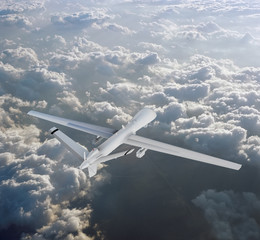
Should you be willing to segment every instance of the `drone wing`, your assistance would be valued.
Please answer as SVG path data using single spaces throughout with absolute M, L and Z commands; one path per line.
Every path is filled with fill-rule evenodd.
M 29 111 L 28 114 L 29 115 L 46 120 L 52 122 L 62 125 L 88 133 L 98 136 L 100 136 L 104 138 L 108 138 L 112 136 L 116 131 L 116 130 L 109 128 L 99 126 L 92 124 L 76 121 L 51 115 L 34 111 Z
M 126 141 L 124 142 L 127 144 L 134 146 L 152 150 L 168 154 L 185 158 L 197 161 L 215 165 L 235 170 L 239 170 L 241 166 L 243 165 L 232 162 L 200 153 L 182 148 L 150 139 L 136 135 L 130 135 Z

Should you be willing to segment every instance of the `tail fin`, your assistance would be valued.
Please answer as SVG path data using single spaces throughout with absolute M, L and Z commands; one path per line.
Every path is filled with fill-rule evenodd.
M 50 133 L 63 144 L 66 148 L 80 159 L 84 161 L 85 161 L 87 156 L 89 153 L 89 151 L 87 149 L 80 145 L 70 138 L 57 128 L 56 127 L 52 127 L 54 128 L 50 129 Z M 98 163 L 93 163 L 95 164 L 92 164 L 87 167 L 88 169 L 89 177 L 96 175 Z
M 50 129 L 50 133 L 57 139 L 71 152 L 79 158 L 79 159 L 84 160 L 84 159 L 89 153 L 89 151 L 84 147 L 80 145 L 70 138 L 57 128 L 55 127 L 54 127 Z
M 89 177 L 93 177 L 95 174 L 96 176 L 98 163 L 93 163 L 95 164 L 91 164 L 88 168 Z

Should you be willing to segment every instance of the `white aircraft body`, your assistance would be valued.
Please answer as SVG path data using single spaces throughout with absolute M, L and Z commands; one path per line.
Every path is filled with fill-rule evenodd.
M 36 117 L 62 125 L 92 134 L 97 136 L 97 141 L 101 138 L 107 138 L 107 140 L 105 141 L 96 148 L 89 152 L 87 149 L 74 141 L 62 132 L 56 127 L 51 128 L 50 131 L 64 146 L 78 157 L 83 160 L 82 164 L 80 165 L 80 169 L 88 168 L 89 177 L 96 175 L 98 164 L 132 153 L 135 149 L 129 149 L 129 150 L 117 153 L 111 153 L 122 144 L 127 144 L 135 147 L 139 147 L 139 151 L 138 149 L 135 155 L 139 158 L 143 157 L 148 149 L 160 152 L 185 158 L 223 167 L 238 170 L 241 168 L 241 164 L 239 164 L 225 160 L 200 153 L 150 139 L 136 135 L 136 132 L 140 129 L 145 126 L 156 118 L 156 113 L 152 110 L 148 108 L 144 108 L 136 114 L 130 122 L 124 127 L 117 131 L 113 129 L 102 127 L 95 125 L 76 121 L 58 117 L 34 111 L 27 112 L 30 115 Z

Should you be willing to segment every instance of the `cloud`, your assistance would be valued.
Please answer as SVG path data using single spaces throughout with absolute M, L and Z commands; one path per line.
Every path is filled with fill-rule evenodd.
M 165 52 L 166 50 L 162 45 L 149 42 L 141 42 L 137 45 L 144 49 L 150 50 L 150 51 Z
M 7 144 L 13 142 L 13 148 L 9 148 L 10 152 L 19 151 L 20 154 L 27 149 L 26 157 L 22 158 L 7 153 L 1 154 L 1 163 L 3 159 L 5 164 L 0 168 L 2 179 L 0 186 L 0 193 L 6 197 L 1 202 L 1 216 L 5 216 L 5 218 L 1 218 L 0 229 L 6 228 L 12 224 L 23 227 L 29 227 L 34 233 L 34 229 L 38 229 L 36 233 L 31 235 L 32 239 L 36 237 L 42 237 L 48 240 L 52 235 L 57 239 L 68 237 L 87 239 L 89 238 L 83 232 L 88 226 L 91 210 L 89 206 L 83 209 L 71 208 L 70 203 L 77 199 L 85 196 L 91 188 L 90 183 L 84 173 L 77 169 L 64 164 L 64 150 L 60 145 L 47 143 L 46 149 L 55 161 L 43 155 L 39 155 L 42 149 L 38 149 L 39 153 L 31 152 L 33 147 L 40 147 L 40 142 L 36 145 L 33 140 L 30 145 L 25 144 L 20 136 L 20 140 L 15 142 L 12 138 L 6 139 Z M 17 136 L 12 135 L 17 138 L 21 134 L 16 130 Z M 24 135 L 28 134 L 29 130 L 25 129 Z M 30 127 L 31 134 L 27 137 L 32 136 L 32 127 Z M 8 168 L 10 173 L 5 173 Z M 9 147 L 5 146 L 5 152 Z
M 95 120 L 101 119 L 105 119 L 106 122 L 110 124 L 112 124 L 119 128 L 122 127 L 122 124 L 126 124 L 130 119 L 131 117 L 120 108 L 115 106 L 112 104 L 108 102 L 105 101 L 103 102 L 89 103 L 89 111 L 90 109 L 91 113 L 89 113 L 90 117 Z
M 86 209 L 67 209 L 61 210 L 60 215 L 61 215 L 59 219 L 54 222 L 38 230 L 38 233 L 31 235 L 28 234 L 21 238 L 22 239 L 30 239 L 34 240 L 39 239 L 48 239 L 55 237 L 54 239 L 60 239 L 64 238 L 69 239 L 73 239 L 77 240 L 78 239 L 87 240 L 92 239 L 82 232 L 82 230 L 87 228 L 88 226 L 89 228 L 89 219 L 91 212 L 88 208 L 84 208 Z
M 160 59 L 157 53 L 150 53 L 145 56 L 143 56 L 137 60 L 138 65 L 139 64 L 146 65 L 150 65 L 155 64 L 161 61 L 160 60 Z
M 1 15 L 6 15 L 16 13 L 20 13 L 28 11 L 32 11 L 37 9 L 41 9 L 44 7 L 45 1 L 35 0 L 33 0 L 29 2 L 25 0 L 24 0 L 17 2 L 19 3 L 6 0 L 3 0 L 2 4 L 1 5 Z
M 104 238 L 109 235 L 97 216 L 103 220 L 104 213 L 97 210 L 100 199 L 110 198 L 107 189 L 113 189 L 115 194 L 109 204 L 104 206 L 108 210 L 116 201 L 125 206 L 122 197 L 133 195 L 130 187 L 124 192 L 117 183 L 127 179 L 129 185 L 136 187 L 136 177 L 113 177 L 109 188 L 101 187 L 111 179 L 109 173 L 103 168 L 92 182 L 77 168 L 80 163 L 55 140 L 46 140 L 46 132 L 50 126 L 43 121 L 32 120 L 25 114 L 31 109 L 101 125 L 120 128 L 128 122 L 135 113 L 145 106 L 153 108 L 158 116 L 148 129 L 144 129 L 144 135 L 184 147 L 245 164 L 247 159 L 257 170 L 259 162 L 259 61 L 259 42 L 258 15 L 259 7 L 257 2 L 209 1 L 206 5 L 201 2 L 137 1 L 110 1 L 109 9 L 103 1 L 72 1 L 52 2 L 24 1 L 3 1 L 0 7 L 1 34 L 0 39 L 0 119 L 1 123 L 0 144 L 0 193 L 6 196 L 1 203 L 1 215 L 0 226 L 8 232 L 11 226 L 20 226 L 25 233 L 18 232 L 20 239 L 87 239 L 101 234 Z M 229 197 L 237 198 L 237 205 L 245 206 L 252 203 L 241 193 L 223 192 Z M 87 145 L 92 141 L 91 137 L 67 130 L 73 139 Z M 130 165 L 125 161 L 109 165 L 108 171 L 119 172 L 120 167 Z M 183 225 L 173 224 L 163 234 L 173 237 L 172 229 L 183 229 Z M 153 172 L 147 171 L 141 179 L 157 179 Z M 227 220 L 224 225 L 227 237 L 230 229 L 233 235 L 233 224 L 229 225 Z M 179 194 L 185 199 L 190 198 L 190 189 Z M 152 205 L 148 204 L 143 216 L 150 216 Z M 165 196 L 163 188 L 158 185 L 158 196 Z M 248 232 L 246 225 L 242 220 L 242 232 Z M 138 183 L 139 192 L 148 190 Z M 165 167 L 171 169 L 165 154 Z M 111 230 L 111 217 L 105 225 Z M 158 210 L 158 219 L 166 219 L 162 214 Z M 245 167 L 245 175 L 251 176 L 251 172 Z M 184 180 L 181 176 L 177 181 L 182 186 Z M 244 184 L 252 184 L 244 176 Z M 126 234 L 129 228 L 122 227 L 122 231 Z M 171 184 L 162 172 L 167 185 Z M 164 205 L 175 209 L 170 202 Z M 212 187 L 208 183 L 200 187 Z M 148 159 L 144 157 L 139 166 Z M 193 238 L 198 240 L 201 232 Z M 217 191 L 211 197 L 216 199 Z M 144 171 L 139 167 L 139 175 Z M 98 196 L 99 188 L 103 193 Z M 132 204 L 139 205 L 134 199 Z M 150 226 L 151 220 L 145 219 Z M 153 155 L 157 159 L 162 155 Z M 137 194 L 137 199 L 143 199 Z M 246 211 L 246 216 L 252 216 Z M 119 214 L 120 219 L 126 219 Z
M 55 25 L 71 27 L 73 26 L 77 28 L 82 28 L 92 26 L 93 24 L 97 24 L 98 25 L 102 24 L 107 20 L 112 18 L 112 16 L 109 16 L 106 9 L 98 8 L 100 9 L 96 9 L 96 11 L 92 11 L 92 10 L 80 12 L 76 12 L 70 15 L 66 14 L 60 15 L 56 15 L 52 16 L 51 21 Z
M 82 231 L 89 227 L 89 221 L 91 213 L 90 199 L 94 196 L 97 189 L 107 178 L 105 173 L 102 177 L 97 176 L 94 184 L 86 177 L 85 173 L 78 169 L 79 162 L 56 140 L 46 140 L 43 144 L 40 140 L 41 131 L 33 125 L 21 126 L 24 117 L 21 111 L 15 112 L 15 116 L 12 111 L 7 112 L 3 109 L 11 105 L 18 109 L 25 109 L 33 105 L 46 105 L 41 102 L 36 103 L 25 102 L 18 98 L 14 99 L 9 95 L 5 95 L 1 97 L 1 109 L 0 116 L 3 122 L 2 129 L 0 136 L 1 141 L 0 148 L 0 172 L 1 176 L 0 187 L 0 194 L 5 196 L 1 202 L 0 215 L 3 216 L 0 221 L 0 229 L 5 229 L 13 225 L 28 228 L 31 233 L 25 234 L 21 239 L 48 239 L 53 236 L 56 239 L 64 238 L 77 239 L 91 239 Z M 86 205 L 83 209 L 79 209 L 76 204 L 71 207 L 72 203 L 87 196 Z M 20 125 L 17 120 L 16 115 L 20 116 Z
M 206 22 L 208 23 L 203 23 L 198 26 L 197 29 L 202 32 L 209 33 L 211 33 L 216 32 L 221 30 L 221 27 L 217 24 L 214 22 Z
M 166 95 L 175 97 L 176 98 L 181 98 L 190 101 L 198 101 L 199 99 L 204 97 L 208 95 L 209 90 L 209 86 L 206 84 L 202 84 L 190 84 L 185 86 L 175 85 L 165 88 L 165 90 L 164 91 Z
M 0 26 L 6 30 L 6 28 L 12 28 L 12 31 L 16 31 L 18 29 L 29 29 L 33 26 L 33 22 L 34 18 L 30 15 L 33 14 L 43 12 L 44 8 L 45 1 L 34 0 L 29 2 L 25 0 L 19 1 L 19 3 L 10 1 L 3 0 L 1 5 L 0 8 Z M 17 29 L 13 29 L 14 26 Z M 6 34 L 5 30 L 3 33 Z
M 194 31 L 180 31 L 182 32 L 178 32 L 178 35 L 177 33 L 176 37 L 182 39 L 182 40 L 193 41 L 191 40 L 205 41 L 206 39 L 201 33 Z
M 241 193 L 237 193 L 233 191 L 228 191 L 218 192 L 214 190 L 208 190 L 203 192 L 197 197 L 192 201 L 195 205 L 203 210 L 205 217 L 209 223 L 212 227 L 212 230 L 217 239 L 221 240 L 236 239 L 242 240 L 251 239 L 258 239 L 260 236 L 259 224 L 260 208 L 260 201 L 254 193 L 246 192 Z
M 50 95 L 53 100 L 56 93 L 63 90 L 66 86 L 70 85 L 69 81 L 66 79 L 66 75 L 64 73 L 60 73 L 53 71 L 47 69 L 47 66 L 42 63 L 37 57 L 35 51 L 29 48 L 23 48 L 19 47 L 18 49 L 8 49 L 1 54 L 1 57 L 4 62 L 0 62 L 0 74 L 2 80 L 0 84 L 2 91 L 6 93 L 10 93 L 18 97 L 23 98 L 29 100 L 34 100 L 40 97 L 42 101 L 46 100 Z M 10 65 L 11 62 L 14 65 Z
M 0 56 L 3 63 L 10 63 L 17 68 L 21 68 L 25 69 L 30 67 L 34 67 L 41 64 L 38 59 L 37 55 L 34 50 L 30 48 L 25 48 L 19 47 L 16 49 L 7 49 L 2 52 Z
M 15 26 L 19 28 L 23 28 L 32 26 L 32 24 L 29 18 L 25 17 L 21 15 L 15 14 L 11 14 L 13 15 L 4 15 L 0 16 L 0 24 L 6 27 L 11 26 Z
M 129 28 L 119 25 L 115 23 L 107 23 L 102 26 L 111 31 L 112 31 L 121 33 L 127 35 L 131 35 L 135 33 L 135 32 L 130 30 Z
M 172 102 L 168 104 L 170 105 L 163 106 L 165 107 L 159 108 L 157 109 L 158 119 L 160 121 L 168 123 L 168 124 L 175 121 L 177 119 L 181 117 L 185 117 L 186 115 L 185 109 L 182 104 L 181 104 L 177 102 Z
M 79 99 L 75 96 L 75 92 L 71 92 L 65 91 L 62 93 L 61 93 L 59 97 L 57 97 L 58 102 L 59 100 L 59 104 L 63 104 L 70 107 L 72 111 L 79 111 L 81 110 L 83 106 L 81 104 Z

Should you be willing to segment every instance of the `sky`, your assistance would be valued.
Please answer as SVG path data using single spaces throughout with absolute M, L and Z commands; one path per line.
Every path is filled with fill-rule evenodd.
M 222 0 L 218 1 L 188 0 L 124 0 L 93 1 L 83 0 L 18 0 L 1 0 L 0 7 L 0 206 L 0 239 L 43 240 L 56 239 L 77 240 L 157 239 L 200 240 L 260 240 L 260 116 L 260 3 L 256 0 Z M 101 165 L 96 176 L 90 179 L 86 172 L 77 168 L 82 163 L 47 133 L 53 124 L 27 116 L 27 111 L 33 110 L 108 127 L 119 129 L 145 106 L 153 109 L 157 114 L 156 120 L 140 131 L 140 135 L 242 164 L 239 172 L 150 151 L 142 159 L 137 159 L 134 154 Z M 61 127 L 62 131 L 81 144 L 91 149 L 94 137 L 78 131 Z

